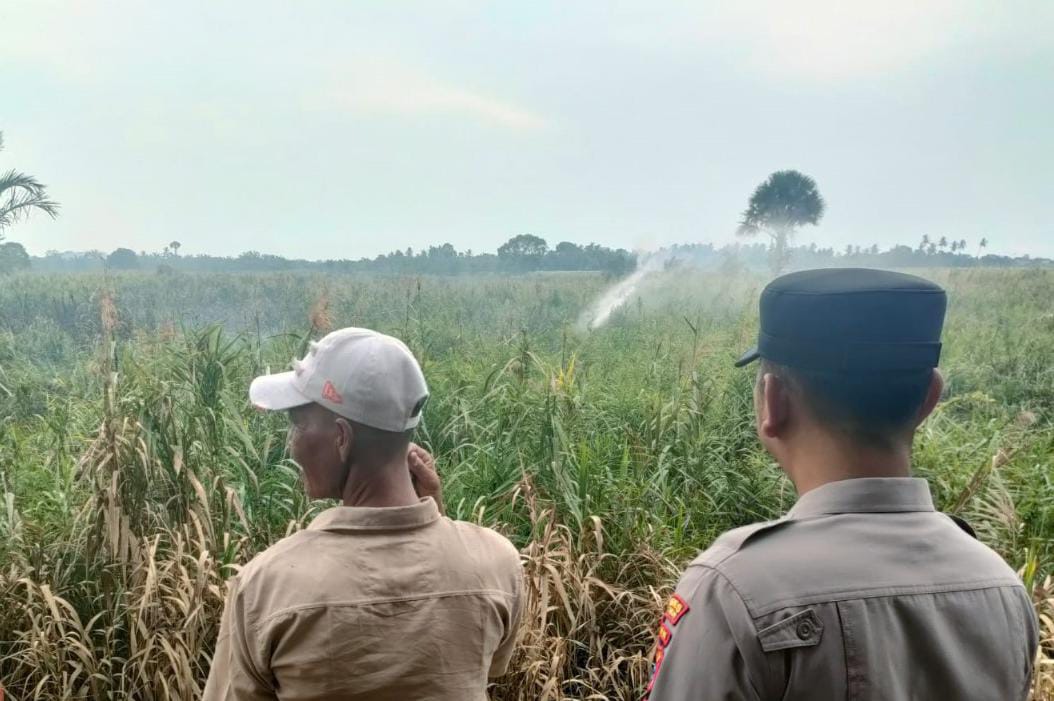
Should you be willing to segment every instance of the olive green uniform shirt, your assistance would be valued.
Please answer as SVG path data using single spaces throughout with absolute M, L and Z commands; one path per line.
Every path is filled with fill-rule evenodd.
M 789 701 L 899 701 L 916 700 L 1003 701 L 1026 699 L 1037 645 L 1038 627 L 1030 599 L 1016 574 L 998 555 L 976 540 L 951 518 L 934 510 L 926 480 L 906 478 L 844 480 L 806 492 L 784 519 L 729 531 L 691 563 L 677 587 L 661 623 L 650 701 L 714 700 Z
M 334 507 L 322 513 L 304 530 L 284 539 L 251 560 L 231 582 L 213 664 L 204 695 L 205 701 L 330 701 L 484 700 L 488 677 L 505 673 L 514 647 L 522 603 L 522 567 L 517 549 L 506 539 L 492 530 L 442 517 L 431 497 L 414 506 L 391 508 Z

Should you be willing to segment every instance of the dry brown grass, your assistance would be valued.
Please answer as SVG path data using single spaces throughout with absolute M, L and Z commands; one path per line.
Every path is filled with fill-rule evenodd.
M 115 334 L 119 326 L 112 295 L 100 296 L 101 349 L 96 362 L 102 403 L 74 454 L 80 456 L 69 496 L 74 523 L 44 530 L 47 519 L 22 518 L 10 491 L 0 505 L 0 646 L 0 678 L 12 700 L 119 699 L 170 701 L 199 698 L 206 677 L 223 603 L 226 578 L 272 539 L 302 526 L 307 507 L 272 485 L 264 500 L 259 482 L 276 472 L 278 462 L 223 402 L 223 343 L 203 335 L 188 352 L 212 354 L 206 361 L 189 357 L 176 371 L 184 385 L 174 388 L 190 396 L 179 417 L 172 405 L 173 385 L 137 387 L 139 395 L 128 396 L 117 371 Z M 655 626 L 669 589 L 679 576 L 679 566 L 648 543 L 665 542 L 655 532 L 611 546 L 618 526 L 582 511 L 577 520 L 558 504 L 553 485 L 537 489 L 531 478 L 513 479 L 488 502 L 519 520 L 503 529 L 526 544 L 522 551 L 527 587 L 521 639 L 510 674 L 491 689 L 494 700 L 636 699 L 646 685 Z M 950 503 L 974 510 L 993 541 L 1008 545 L 1002 552 L 1024 551 L 1029 544 L 1018 542 L 1024 517 L 1018 512 L 1007 474 L 1029 444 L 1024 433 L 1035 429 L 1036 415 L 1022 411 L 1003 447 L 958 486 Z M 1037 577 L 1029 570 L 1044 647 L 1038 659 L 1033 701 L 1054 701 L 1054 580 Z M 559 399 L 552 420 L 580 421 L 576 364 L 574 360 L 544 384 Z M 677 412 L 662 405 L 641 429 L 640 464 L 653 468 L 645 456 L 663 452 L 671 440 L 658 426 Z M 512 397 L 526 391 L 533 361 L 525 340 L 521 352 L 507 367 L 512 384 L 500 390 Z M 324 291 L 311 315 L 311 328 L 320 333 L 331 328 L 329 295 Z M 534 408 L 539 398 L 526 395 L 521 408 L 510 399 L 503 409 Z M 477 429 L 467 418 L 455 425 L 467 436 Z M 593 487 L 609 475 L 598 469 Z M 495 420 L 496 432 L 510 429 Z M 702 435 L 698 426 L 684 434 Z
M 527 479 L 522 483 L 520 494 L 527 502 L 535 538 L 523 550 L 526 585 L 526 602 L 519 647 L 510 674 L 493 689 L 492 698 L 511 701 L 577 699 L 637 699 L 647 683 L 650 667 L 651 638 L 665 597 L 644 583 L 661 572 L 657 580 L 674 582 L 677 574 L 674 564 L 645 549 L 618 557 L 603 551 L 603 523 L 593 518 L 590 530 L 577 534 L 555 520 L 553 512 L 539 503 Z
M 1040 634 L 1041 648 L 1037 657 L 1033 695 L 1034 701 L 1051 701 L 1054 697 L 1054 578 L 1049 577 L 1041 584 L 1037 584 L 1034 589 L 1034 600 L 1040 625 Z

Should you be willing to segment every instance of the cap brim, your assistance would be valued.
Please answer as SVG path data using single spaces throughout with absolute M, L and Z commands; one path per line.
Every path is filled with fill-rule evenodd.
M 294 371 L 285 372 L 257 377 L 252 382 L 249 389 L 250 402 L 257 408 L 267 410 L 285 410 L 311 403 L 310 399 L 303 395 L 293 384 Z
M 742 367 L 760 358 L 760 354 L 757 345 L 746 352 L 734 363 L 735 367 Z

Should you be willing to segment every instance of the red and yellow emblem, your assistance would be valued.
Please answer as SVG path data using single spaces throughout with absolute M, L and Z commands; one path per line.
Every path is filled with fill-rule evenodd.
M 657 635 L 658 643 L 660 648 L 666 648 L 669 644 L 672 638 L 672 632 L 664 620 L 660 622 L 660 626 Z
M 676 626 L 679 621 L 687 614 L 690 608 L 686 601 L 675 593 L 667 602 L 660 620 L 660 624 L 657 634 L 657 644 L 655 650 L 653 668 L 650 681 L 645 691 L 642 701 L 648 699 L 655 685 L 667 648 L 673 640 L 673 633 L 672 626 Z
M 682 617 L 688 612 L 690 608 L 683 598 L 676 594 L 673 594 L 665 606 L 664 617 L 675 627 Z
M 655 652 L 652 676 L 646 689 L 643 699 L 647 699 L 653 689 L 663 660 L 665 655 L 665 651 L 663 647 L 658 647 Z

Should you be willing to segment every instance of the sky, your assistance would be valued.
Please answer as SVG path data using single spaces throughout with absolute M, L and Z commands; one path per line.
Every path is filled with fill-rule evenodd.
M 0 0 L 0 171 L 15 169 L 37 176 L 63 206 L 58 220 L 37 215 L 3 232 L 37 256 L 48 250 L 159 250 L 176 239 L 183 254 L 235 255 L 248 249 L 305 259 L 355 258 L 449 242 L 460 250 L 491 251 L 515 234 L 644 250 L 672 243 L 734 242 L 736 224 L 754 187 L 775 170 L 795 168 L 815 178 L 828 208 L 819 226 L 800 229 L 798 242 L 823 246 L 915 244 L 923 237 L 990 241 L 990 252 L 1054 256 L 1054 2 L 925 0 L 753 2 L 546 2 L 270 0 L 165 3 Z

